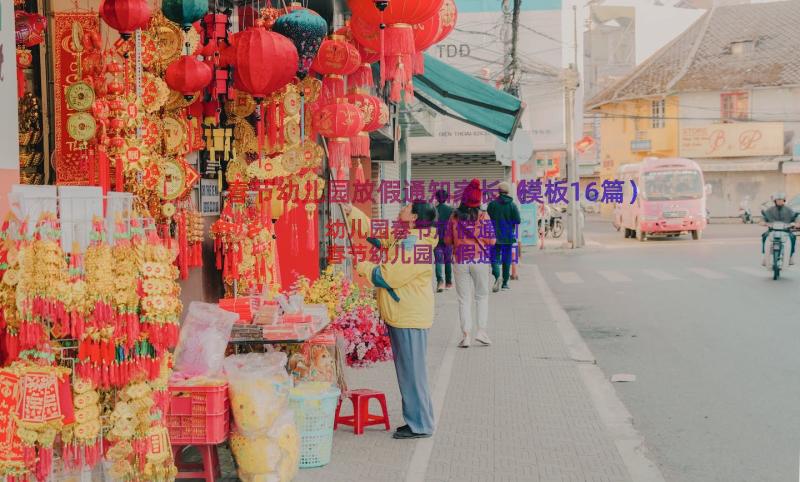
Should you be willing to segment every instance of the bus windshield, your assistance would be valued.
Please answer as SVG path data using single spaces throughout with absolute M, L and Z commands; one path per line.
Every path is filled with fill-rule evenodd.
M 703 197 L 704 193 L 701 177 L 699 172 L 695 170 L 673 170 L 669 171 L 653 171 L 645 173 L 644 178 L 645 184 L 643 194 L 647 200 L 659 201 L 660 200 L 674 200 L 697 199 Z

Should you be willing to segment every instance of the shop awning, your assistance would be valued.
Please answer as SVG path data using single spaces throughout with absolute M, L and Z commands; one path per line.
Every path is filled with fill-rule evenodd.
M 489 132 L 503 140 L 512 139 L 519 123 L 525 105 L 519 99 L 492 86 L 445 63 L 425 54 L 425 73 L 414 77 L 415 97 L 442 115 L 446 115 Z

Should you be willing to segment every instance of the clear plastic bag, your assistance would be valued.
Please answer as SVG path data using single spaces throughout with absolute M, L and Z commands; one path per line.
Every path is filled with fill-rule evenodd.
M 222 370 L 227 346 L 234 323 L 238 320 L 238 315 L 221 309 L 218 305 L 198 302 L 191 302 L 187 315 L 182 325 L 179 342 L 175 352 L 175 371 L 181 378 L 189 378 L 199 376 L 211 376 L 218 375 Z
M 224 360 L 225 373 L 228 379 L 231 407 L 236 425 L 244 435 L 253 436 L 270 428 L 275 420 L 286 408 L 288 401 L 288 393 L 292 386 L 292 381 L 285 369 L 286 355 L 279 352 L 272 353 L 257 353 L 230 356 Z

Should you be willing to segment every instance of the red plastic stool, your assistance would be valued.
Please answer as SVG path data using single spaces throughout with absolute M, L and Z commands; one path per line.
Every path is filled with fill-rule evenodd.
M 387 407 L 386 399 L 384 393 L 368 389 L 358 389 L 349 391 L 349 397 L 353 406 L 353 415 L 349 416 L 340 416 L 341 404 L 341 399 L 337 406 L 334 427 L 334 431 L 340 424 L 354 427 L 354 432 L 357 436 L 363 434 L 365 427 L 375 425 L 384 424 L 386 431 L 390 430 L 390 424 Z M 382 415 L 369 414 L 369 403 L 371 399 L 375 399 L 379 401 L 382 411 Z
M 189 446 L 173 445 L 172 447 L 175 463 L 178 470 L 177 479 L 203 479 L 207 482 L 215 482 L 215 476 L 221 477 L 221 473 L 218 454 L 216 445 L 195 445 L 201 454 L 202 460 L 201 464 L 191 463 L 186 463 L 181 460 L 182 451 Z

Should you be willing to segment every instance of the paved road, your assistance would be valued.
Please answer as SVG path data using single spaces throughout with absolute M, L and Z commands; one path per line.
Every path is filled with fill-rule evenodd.
M 641 242 L 622 238 L 607 222 L 587 221 L 587 239 L 600 243 L 579 252 L 547 251 L 524 257 L 523 262 L 535 263 L 581 333 L 606 374 L 634 373 L 636 382 L 614 384 L 620 397 L 633 416 L 636 428 L 643 434 L 668 481 L 710 481 L 741 482 L 797 480 L 800 443 L 800 320 L 797 315 L 797 303 L 800 296 L 800 269 L 790 270 L 776 283 L 760 265 L 760 226 L 711 225 L 703 240 L 693 241 L 688 237 Z

